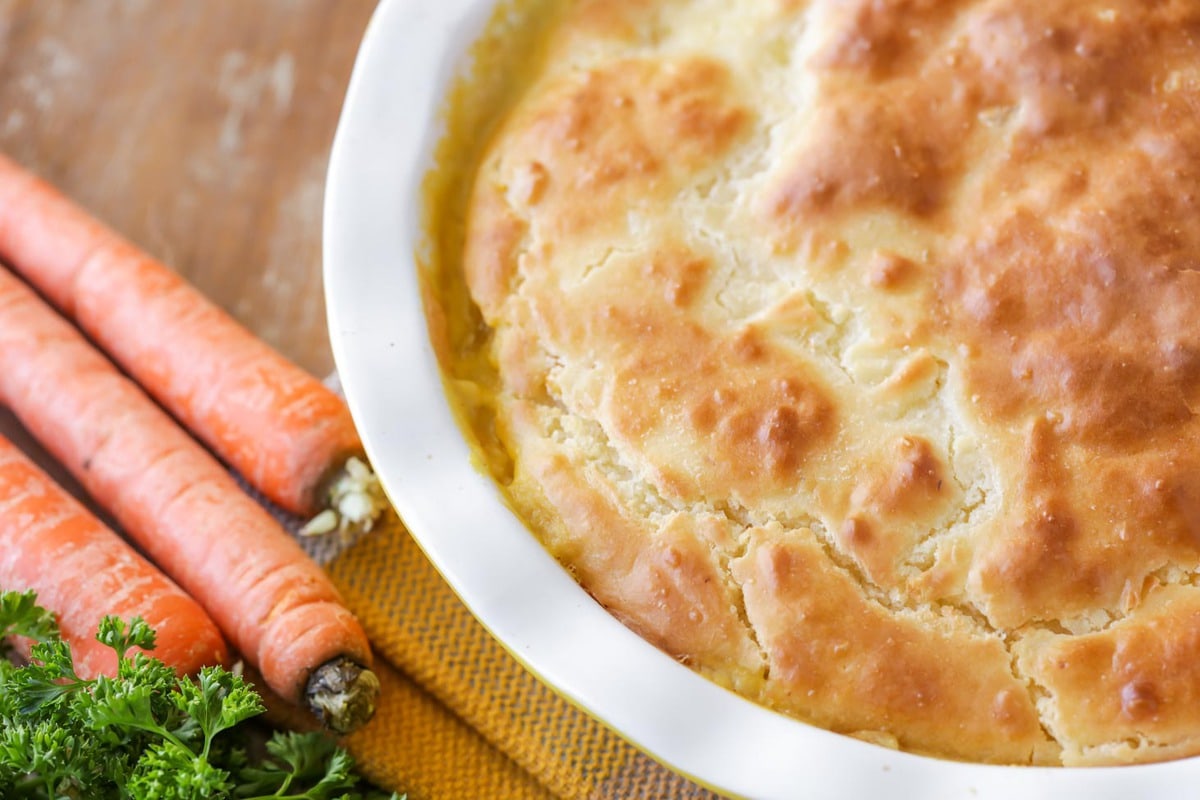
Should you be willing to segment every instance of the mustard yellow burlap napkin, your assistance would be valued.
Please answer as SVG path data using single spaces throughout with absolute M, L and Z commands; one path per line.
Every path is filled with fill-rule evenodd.
M 381 708 L 371 724 L 345 742 L 366 776 L 390 789 L 407 792 L 412 800 L 466 800 L 542 798 L 632 800 L 638 798 L 712 798 L 716 796 L 664 768 L 546 688 L 506 652 L 468 612 L 399 523 L 389 522 L 335 557 L 326 566 L 353 611 L 359 616 L 375 646 L 384 693 Z

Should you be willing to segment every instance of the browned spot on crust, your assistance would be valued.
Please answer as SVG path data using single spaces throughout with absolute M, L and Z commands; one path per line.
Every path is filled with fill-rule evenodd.
M 1134 680 L 1125 684 L 1120 690 L 1121 708 L 1123 715 L 1132 720 L 1154 719 L 1160 702 L 1153 686 L 1147 683 Z
M 852 555 L 874 582 L 889 586 L 898 585 L 900 579 L 895 570 L 897 563 L 916 543 L 933 529 L 957 500 L 960 490 L 949 476 L 941 458 L 926 439 L 913 435 L 901 437 L 862 468 L 859 480 L 840 490 L 848 495 L 843 504 L 835 502 L 834 508 L 845 508 L 844 521 L 837 531 L 842 549 Z
M 710 270 L 708 260 L 697 257 L 681 257 L 677 258 L 660 258 L 647 260 L 643 274 L 648 284 L 659 289 L 662 298 L 667 304 L 679 308 L 685 308 L 693 304 L 700 292 L 705 288 Z
M 929 39 L 937 37 L 940 31 L 966 3 L 949 0 L 847 0 L 833 5 L 831 30 L 828 41 L 813 58 L 814 67 L 863 70 L 880 77 L 910 66 L 911 57 L 925 55 Z
M 925 131 L 912 125 L 911 118 L 922 110 L 906 107 L 907 103 L 865 105 L 852 101 L 825 105 L 813 125 L 814 133 L 791 162 L 789 169 L 769 201 L 769 214 L 786 229 L 811 225 L 819 215 L 876 206 L 891 207 L 916 216 L 930 215 L 942 205 L 947 167 L 946 151 L 926 135 Z
M 942 491 L 945 481 L 942 464 L 927 440 L 916 436 L 901 437 L 893 446 L 894 461 L 883 475 L 870 477 L 866 482 L 860 483 L 851 496 L 851 502 L 854 506 L 868 511 L 878 518 L 884 519 L 926 510 Z
M 912 260 L 898 254 L 887 251 L 876 251 L 870 259 L 867 269 L 867 281 L 872 287 L 885 290 L 895 291 L 903 288 L 914 275 L 917 270 L 917 266 Z
M 672 425 L 686 424 L 680 431 L 702 456 L 703 471 L 685 479 L 700 495 L 719 496 L 731 488 L 748 496 L 781 490 L 798 477 L 807 454 L 830 437 L 834 418 L 831 402 L 813 378 L 808 376 L 809 368 L 768 343 L 760 333 L 745 331 L 726 337 L 697 325 L 663 316 L 648 319 L 626 308 L 606 316 L 607 323 L 640 333 L 639 344 L 616 372 L 608 405 L 620 437 L 634 441 L 656 430 L 665 436 Z M 781 380 L 777 375 L 795 373 Z
M 730 71 L 722 62 L 699 56 L 672 61 L 626 59 L 558 78 L 516 110 L 484 159 L 484 175 L 504 186 L 516 183 L 531 206 L 526 212 L 533 229 L 563 247 L 573 238 L 603 232 L 630 207 L 648 204 L 687 181 L 728 150 L 747 124 L 750 113 L 737 103 Z M 535 170 L 532 193 L 529 189 L 531 169 Z
M 839 529 L 839 534 L 845 546 L 851 549 L 857 549 L 871 544 L 873 538 L 870 524 L 860 517 L 852 517 L 845 520 Z

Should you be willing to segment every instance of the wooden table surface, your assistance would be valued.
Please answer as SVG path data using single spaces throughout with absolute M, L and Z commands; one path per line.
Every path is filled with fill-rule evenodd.
M 334 368 L 325 323 L 321 275 L 321 227 L 324 180 L 332 140 L 356 50 L 377 0 L 0 0 L 0 151 L 54 183 L 128 238 L 181 273 L 221 306 L 300 365 L 322 379 Z M 102 518 L 109 519 L 24 431 L 6 410 L 0 407 L 0 432 L 14 441 Z
M 0 150 L 60 186 L 102 219 L 189 278 L 201 290 L 306 369 L 323 378 L 333 367 L 326 331 L 320 269 L 322 198 L 329 150 L 353 59 L 376 0 L 0 0 Z

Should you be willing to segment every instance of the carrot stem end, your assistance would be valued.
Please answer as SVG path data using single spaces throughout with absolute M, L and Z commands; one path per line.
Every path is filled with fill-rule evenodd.
M 380 681 L 374 673 L 345 657 L 337 657 L 317 668 L 310 676 L 305 693 L 307 705 L 325 727 L 339 734 L 348 734 L 360 728 L 368 722 L 375 713 L 377 700 L 380 690 Z
M 351 538 L 354 534 L 369 532 L 389 506 L 377 477 L 366 463 L 355 457 L 350 457 L 330 482 L 327 492 L 327 507 L 307 522 L 299 531 L 301 536 L 320 536 L 336 532 L 344 538 Z

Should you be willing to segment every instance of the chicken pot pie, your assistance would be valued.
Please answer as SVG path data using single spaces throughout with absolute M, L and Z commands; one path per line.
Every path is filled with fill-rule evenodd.
M 1200 406 L 1200 4 L 1189 0 L 549 0 L 505 7 L 452 106 L 439 187 L 430 310 L 449 389 L 511 507 L 590 594 L 639 634 L 709 678 L 763 705 L 835 731 L 938 757 L 1011 764 L 1116 764 L 1167 759 L 1200 753 L 1200 424 L 1193 409 Z

